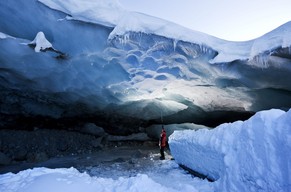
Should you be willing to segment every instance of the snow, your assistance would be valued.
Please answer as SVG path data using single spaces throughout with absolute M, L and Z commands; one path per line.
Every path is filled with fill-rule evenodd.
M 216 191 L 290 191 L 291 185 L 290 177 L 291 173 L 290 165 L 291 161 L 291 156 L 289 152 L 291 149 L 291 126 L 289 122 L 291 121 L 291 109 L 287 112 L 273 108 L 272 110 L 259 112 L 249 119 L 243 122 L 239 121 L 232 123 L 225 123 L 212 130 L 204 129 L 196 131 L 176 131 L 170 137 L 169 142 L 172 155 L 175 157 L 176 162 L 202 174 L 215 181 L 215 187 Z
M 123 9 L 117 1 L 109 0 L 94 1 L 84 0 L 38 0 L 42 3 L 53 9 L 59 10 L 67 14 L 65 20 L 77 20 L 94 23 L 112 28 L 111 33 L 104 29 L 99 34 L 96 29 L 101 30 L 95 26 L 86 26 L 86 28 L 78 28 L 70 22 L 66 23 L 62 19 L 56 20 L 57 25 L 51 21 L 60 15 L 50 15 L 51 20 L 37 22 L 44 23 L 53 29 L 57 26 L 63 30 L 56 30 L 56 35 L 49 34 L 55 47 L 70 54 L 70 58 L 67 62 L 57 61 L 48 54 L 40 55 L 31 55 L 31 50 L 26 46 L 18 46 L 23 42 L 30 42 L 35 45 L 35 52 L 39 52 L 49 48 L 53 48 L 52 43 L 47 40 L 43 32 L 39 32 L 33 41 L 26 39 L 30 35 L 19 36 L 12 32 L 7 34 L 15 34 L 15 38 L 0 32 L 2 68 L 7 68 L 10 73 L 3 73 L 3 79 L 8 79 L 13 85 L 26 88 L 29 82 L 34 85 L 33 90 L 45 90 L 49 93 L 60 93 L 72 92 L 76 95 L 65 95 L 65 99 L 74 101 L 81 98 L 92 105 L 100 101 L 110 101 L 112 94 L 122 95 L 117 99 L 124 102 L 117 111 L 131 116 L 138 115 L 143 115 L 145 119 L 158 118 L 162 115 L 172 115 L 189 107 L 180 100 L 180 95 L 184 96 L 186 100 L 192 102 L 206 111 L 218 106 L 234 109 L 238 106 L 244 109 L 249 109 L 252 104 L 251 99 L 241 89 L 219 88 L 212 86 L 212 81 L 218 74 L 205 70 L 206 78 L 202 80 L 190 81 L 181 78 L 173 72 L 163 73 L 158 72 L 159 61 L 165 59 L 144 54 L 154 52 L 155 47 L 147 49 L 152 44 L 145 44 L 146 51 L 136 49 L 126 55 L 126 50 L 110 47 L 108 49 L 109 54 L 115 51 L 116 55 L 108 55 L 110 59 L 106 60 L 106 51 L 102 52 L 107 40 L 111 40 L 117 36 L 123 36 L 124 42 L 128 40 L 129 32 L 140 32 L 148 34 L 155 34 L 173 39 L 173 45 L 180 41 L 186 41 L 209 47 L 219 52 L 211 63 L 227 62 L 239 59 L 251 59 L 261 53 L 280 47 L 287 47 L 291 45 L 291 21 L 275 30 L 257 39 L 244 42 L 230 42 L 195 31 L 161 19 Z M 244 122 L 240 121 L 233 123 L 221 125 L 214 130 L 202 129 L 195 131 L 176 131 L 170 138 L 171 151 L 177 163 L 169 160 L 157 164 L 156 170 L 127 177 L 111 178 L 95 176 L 80 172 L 74 168 L 66 169 L 57 169 L 37 168 L 20 172 L 16 174 L 9 173 L 0 176 L 0 191 L 142 191 L 211 191 L 290 191 L 291 139 L 290 128 L 291 111 L 271 110 L 258 113 L 250 119 Z M 132 72 L 134 65 L 126 60 L 135 57 L 133 51 L 150 59 L 158 65 L 152 70 L 143 70 L 144 74 L 137 72 Z M 28 103 L 28 110 L 46 114 L 52 113 L 57 116 L 63 113 L 62 109 Z M 179 163 L 206 175 L 211 179 L 216 180 L 213 184 L 190 176 L 177 167 Z M 262 74 L 266 79 L 267 88 L 273 88 L 268 78 L 273 71 L 269 73 Z M 123 139 L 144 139 L 146 135 L 132 135 Z M 188 66 L 182 67 L 173 62 L 173 67 L 177 67 L 187 74 Z M 112 62 L 119 56 L 125 60 L 128 67 L 123 63 Z M 197 74 L 191 72 L 189 79 L 199 78 Z M 205 63 L 201 67 L 198 59 L 195 67 L 204 69 Z M 87 28 L 86 35 L 80 39 L 80 35 L 84 33 Z M 175 60 L 170 51 L 169 58 Z M 17 77 L 25 77 L 26 82 Z M 74 29 L 74 35 L 68 35 Z M 9 103 L 3 109 L 10 108 Z M 136 75 L 129 80 L 129 75 Z M 121 139 L 113 136 L 112 140 Z M 104 58 L 98 56 L 104 53 Z M 61 38 L 67 35 L 68 39 Z M 187 126 L 195 128 L 192 124 Z M 240 75 L 230 74 L 235 77 Z M 283 90 L 289 90 L 287 86 Z M 10 95 L 16 95 L 13 91 Z M 13 97 L 9 100 L 17 100 Z M 281 100 L 280 96 L 275 100 Z
M 0 191 L 7 192 L 51 192 L 49 191 L 58 192 L 68 191 L 73 192 L 79 192 L 83 191 L 90 192 L 100 191 L 109 192 L 122 192 L 126 191 L 131 192 L 147 192 L 153 190 L 159 192 L 168 192 L 183 191 L 187 192 L 204 191 L 213 191 L 213 187 L 207 181 L 192 177 L 184 171 L 179 168 L 177 164 L 172 161 L 169 160 L 161 162 L 157 161 L 157 164 L 153 168 L 157 169 L 158 165 L 158 170 L 152 169 L 152 171 L 145 174 L 141 174 L 139 173 L 134 176 L 126 177 L 128 176 L 123 176 L 116 178 L 92 176 L 85 172 L 80 172 L 74 168 L 60 168 L 56 169 L 40 168 L 29 169 L 16 174 L 10 173 L 0 175 Z M 111 177 L 115 174 L 120 174 L 125 175 L 125 171 L 118 173 L 118 170 L 114 170 L 114 174 L 110 173 Z
M 218 52 L 218 55 L 209 62 L 216 63 L 230 62 L 239 59 L 243 60 L 252 59 L 254 56 L 269 50 L 279 47 L 287 47 L 291 45 L 291 22 L 288 23 L 279 28 L 274 32 L 268 33 L 259 38 L 253 40 L 242 42 L 235 42 L 223 40 L 197 31 L 192 30 L 174 23 L 161 19 L 136 12 L 129 11 L 125 9 L 115 0 L 90 1 L 88 0 L 84 1 L 72 0 L 67 1 L 57 0 L 38 0 L 53 9 L 59 10 L 68 14 L 74 19 L 89 22 L 100 24 L 107 26 L 114 27 L 114 29 L 109 36 L 109 40 L 116 36 L 125 35 L 130 31 L 147 33 L 148 34 L 154 34 L 170 38 L 176 40 L 181 40 L 207 46 L 212 48 Z
M 291 149 L 291 126 L 289 123 L 291 119 L 291 109 L 287 112 L 276 109 L 271 110 L 258 112 L 252 117 L 245 121 L 239 121 L 232 123 L 225 123 L 212 130 L 206 129 L 175 131 L 170 137 L 169 141 L 171 152 L 175 159 L 175 162 L 168 159 L 164 161 L 153 160 L 159 154 L 152 154 L 150 160 L 152 164 L 147 168 L 143 168 L 144 172 L 126 175 L 128 171 L 118 169 L 119 165 L 116 165 L 116 170 L 101 169 L 95 170 L 91 166 L 92 172 L 98 173 L 93 177 L 86 172 L 81 172 L 74 168 L 61 168 L 55 169 L 41 168 L 27 169 L 16 174 L 8 173 L 0 175 L 0 191 L 8 192 L 13 191 L 29 192 L 50 191 L 99 191 L 172 191 L 247 191 L 290 191 L 291 183 L 290 177 L 291 171 L 290 167 L 291 159 L 290 151 Z M 177 164 L 182 164 L 189 168 L 205 175 L 209 178 L 215 180 L 214 182 L 209 182 L 205 179 L 203 180 L 196 177 L 192 177 L 180 168 Z M 123 175 L 116 178 L 113 176 L 116 175 Z M 101 174 L 107 170 L 108 174 Z M 140 166 L 146 166 L 142 162 Z
M 114 27 L 119 20 L 123 15 L 125 11 L 122 7 L 117 0 L 100 0 L 96 1 L 86 0 L 78 1 L 80 0 L 69 0 L 65 1 L 61 0 L 37 0 L 43 3 L 49 7 L 53 9 L 58 10 L 73 16 L 72 18 L 70 17 L 66 18 L 72 19 L 79 20 L 87 22 L 91 22 L 100 24 L 111 27 Z
M 47 40 L 44 33 L 42 32 L 38 32 L 34 40 L 28 44 L 35 45 L 35 52 L 38 52 L 43 51 L 49 48 L 52 48 L 52 44 Z
M 0 32 L 0 39 L 13 38 L 14 40 L 14 37 L 12 37 L 4 33 Z
M 4 39 L 7 38 L 7 35 L 3 33 L 0 32 L 0 39 Z
M 7 174 L 2 177 L 1 182 L 1 191 L 13 191 L 32 192 L 47 191 L 62 192 L 64 191 L 77 192 L 81 191 L 92 192 L 97 190 L 100 191 L 149 191 L 151 187 L 158 189 L 157 191 L 167 191 L 167 188 L 155 182 L 146 175 L 137 175 L 136 177 L 128 178 L 123 178 L 121 177 L 117 180 L 102 178 L 91 177 L 85 173 L 81 173 L 74 168 L 66 169 L 56 169 L 38 168 L 34 168 L 36 169 L 23 171 L 15 175 L 11 174 Z M 10 182 L 3 182 L 3 177 L 7 180 L 12 179 Z

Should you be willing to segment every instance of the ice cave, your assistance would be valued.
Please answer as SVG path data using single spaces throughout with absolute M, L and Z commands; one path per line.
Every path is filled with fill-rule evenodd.
M 227 41 L 151 16 L 125 10 L 110 1 L 79 1 L 77 7 L 74 0 L 63 1 L 59 0 L 0 0 L 0 117 L 1 141 L 0 156 L 10 156 L 13 160 L 29 159 L 28 154 L 15 147 L 18 139 L 29 143 L 31 139 L 24 139 L 25 132 L 38 130 L 34 142 L 41 143 L 43 139 L 37 139 L 42 130 L 52 129 L 52 136 L 43 140 L 49 143 L 53 139 L 55 150 L 74 152 L 73 145 L 66 134 L 68 131 L 89 134 L 80 142 L 85 146 L 88 139 L 95 148 L 102 147 L 105 138 L 112 142 L 128 138 L 135 140 L 148 140 L 158 138 L 160 125 L 164 124 L 169 132 L 187 129 L 197 130 L 198 129 L 211 130 L 221 124 L 247 120 L 259 111 L 274 109 L 288 111 L 291 107 L 291 21 L 256 39 L 240 42 Z M 5 144 L 7 136 L 6 130 L 24 131 L 19 135 L 15 134 L 14 145 Z M 30 159 L 46 159 L 57 152 L 39 153 Z M 218 172 L 211 172 L 215 181 L 219 176 Z M 175 135 L 172 141 L 174 150 L 177 143 Z M 286 133 L 290 135 L 290 129 Z M 57 143 L 62 139 L 63 143 Z M 59 131 L 60 135 L 54 132 Z

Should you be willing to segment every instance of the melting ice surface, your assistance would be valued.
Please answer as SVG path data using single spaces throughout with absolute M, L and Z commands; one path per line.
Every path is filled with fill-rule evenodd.
M 280 191 L 289 192 L 291 187 L 290 178 L 291 171 L 290 167 L 291 157 L 290 153 L 291 147 L 291 127 L 289 122 L 291 121 L 291 109 L 287 112 L 273 109 L 273 110 L 259 112 L 249 119 L 243 122 L 239 121 L 227 124 L 223 124 L 212 130 L 208 130 L 204 129 L 196 131 L 176 131 L 170 137 L 170 148 L 176 162 L 169 160 L 162 161 L 158 160 L 152 160 L 150 167 L 145 167 L 143 172 L 136 174 L 129 175 L 127 170 L 116 170 L 114 175 L 111 169 L 110 174 L 105 177 L 103 172 L 109 171 L 101 168 L 96 172 L 94 177 L 90 176 L 86 173 L 81 173 L 74 168 L 64 169 L 58 169 L 36 168 L 29 170 L 22 171 L 16 174 L 9 173 L 0 175 L 0 190 L 5 192 L 16 191 L 42 192 L 51 191 L 112 191 L 191 191 L 244 191 L 246 192 L 251 191 L 255 192 L 260 191 Z M 178 167 L 177 163 L 184 165 L 207 176 L 216 181 L 212 182 L 193 177 Z M 121 177 L 115 178 L 115 174 Z
M 203 122 L 208 112 L 223 111 L 254 112 L 265 109 L 276 108 L 291 108 L 291 87 L 290 64 L 291 26 L 290 22 L 267 34 L 257 39 L 244 42 L 229 42 L 196 31 L 190 30 L 179 25 L 146 15 L 125 10 L 115 1 L 90 1 L 30 0 L 25 2 L 13 1 L 1 2 L 0 14 L 1 18 L 6 18 L 0 21 L 0 49 L 1 69 L 0 74 L 1 80 L 1 113 L 6 114 L 38 115 L 56 118 L 77 116 L 84 114 L 93 114 L 107 112 L 110 116 L 115 115 L 146 120 L 158 119 L 162 114 L 175 122 L 179 120 L 181 114 L 189 114 L 189 118 L 184 121 Z M 34 39 L 40 41 L 34 47 L 30 44 Z M 40 44 L 49 49 L 40 49 Z M 269 97 L 276 98 L 270 101 Z

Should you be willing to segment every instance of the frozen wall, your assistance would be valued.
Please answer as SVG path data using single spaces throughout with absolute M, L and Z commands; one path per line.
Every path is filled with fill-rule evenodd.
M 123 119 L 121 127 L 126 127 L 128 122 L 137 122 L 136 127 L 151 122 L 160 123 L 161 115 L 167 123 L 178 123 L 191 122 L 210 125 L 217 125 L 222 121 L 231 121 L 247 117 L 255 111 L 272 108 L 287 108 L 291 107 L 290 44 L 288 33 L 291 29 L 291 23 L 287 23 L 274 31 L 256 40 L 245 42 L 229 42 L 204 34 L 186 29 L 178 25 L 145 15 L 127 12 L 116 5 L 114 1 L 99 2 L 84 3 L 73 0 L 64 2 L 57 0 L 33 0 L 21 1 L 0 1 L 0 25 L 0 90 L 0 112 L 2 116 L 2 127 L 8 115 L 31 117 L 40 116 L 54 119 L 80 117 L 87 121 L 95 121 L 101 126 L 109 126 Z M 50 47 L 38 52 L 33 41 L 37 34 L 43 34 Z

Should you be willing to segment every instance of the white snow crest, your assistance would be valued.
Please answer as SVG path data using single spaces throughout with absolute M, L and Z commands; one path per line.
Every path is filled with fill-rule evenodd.
M 56 192 L 62 192 L 66 191 L 75 192 L 82 192 L 84 191 L 89 192 L 104 191 L 108 192 L 113 191 L 117 192 L 132 191 L 146 192 L 154 190 L 154 191 L 161 192 L 176 191 L 166 187 L 156 182 L 144 174 L 139 174 L 135 177 L 125 178 L 121 177 L 116 180 L 110 178 L 106 178 L 92 177 L 86 173 L 81 173 L 77 170 L 75 168 L 65 169 L 34 168 L 19 172 L 18 174 L 8 173 L 0 176 L 0 191 L 10 192 L 14 191 L 29 192 L 51 191 Z
M 255 39 L 251 48 L 250 54 L 250 58 L 252 58 L 257 55 L 263 52 L 264 51 L 272 50 L 272 49 L 280 47 L 285 48 L 290 46 L 291 44 L 291 21 L 287 23 L 286 23 L 272 31 L 268 33 L 257 39 Z
M 4 39 L 7 38 L 7 35 L 1 32 L 0 33 L 0 39 Z
M 15 39 L 15 38 L 4 33 L 0 32 L 0 39 L 12 38 Z
M 214 63 L 229 62 L 240 59 L 243 60 L 251 59 L 258 54 L 280 47 L 289 47 L 291 44 L 291 22 L 285 24 L 275 30 L 270 32 L 263 36 L 253 40 L 241 42 L 226 41 L 197 31 L 195 31 L 171 22 L 151 16 L 135 12 L 129 11 L 123 8 L 117 0 L 101 0 L 97 1 L 85 0 L 37 0 L 53 9 L 61 11 L 68 14 L 67 19 L 72 19 L 100 24 L 114 28 L 109 37 L 111 39 L 118 35 L 125 35 L 129 32 L 140 32 L 159 35 L 176 40 L 182 40 L 210 47 L 218 52 L 218 55 L 209 62 Z
M 34 40 L 28 44 L 36 45 L 35 46 L 35 52 L 38 52 L 43 51 L 48 48 L 52 48 L 52 44 L 47 40 L 43 32 L 38 32 Z
M 119 20 L 126 11 L 120 4 L 118 0 L 100 0 L 96 1 L 88 0 L 81 0 L 83 1 L 77 0 L 37 0 L 44 4 L 53 9 L 61 11 L 70 15 L 73 19 L 78 20 L 89 22 L 96 23 L 111 27 L 114 27 Z
M 259 112 L 245 122 L 239 121 L 227 124 L 223 124 L 212 130 L 184 131 L 175 132 L 170 137 L 169 142 L 172 154 L 177 163 L 184 165 L 207 176 L 212 179 L 216 180 L 215 184 L 217 191 L 286 191 L 290 190 L 291 160 L 291 124 L 291 109 L 286 113 L 281 110 L 271 110 Z

